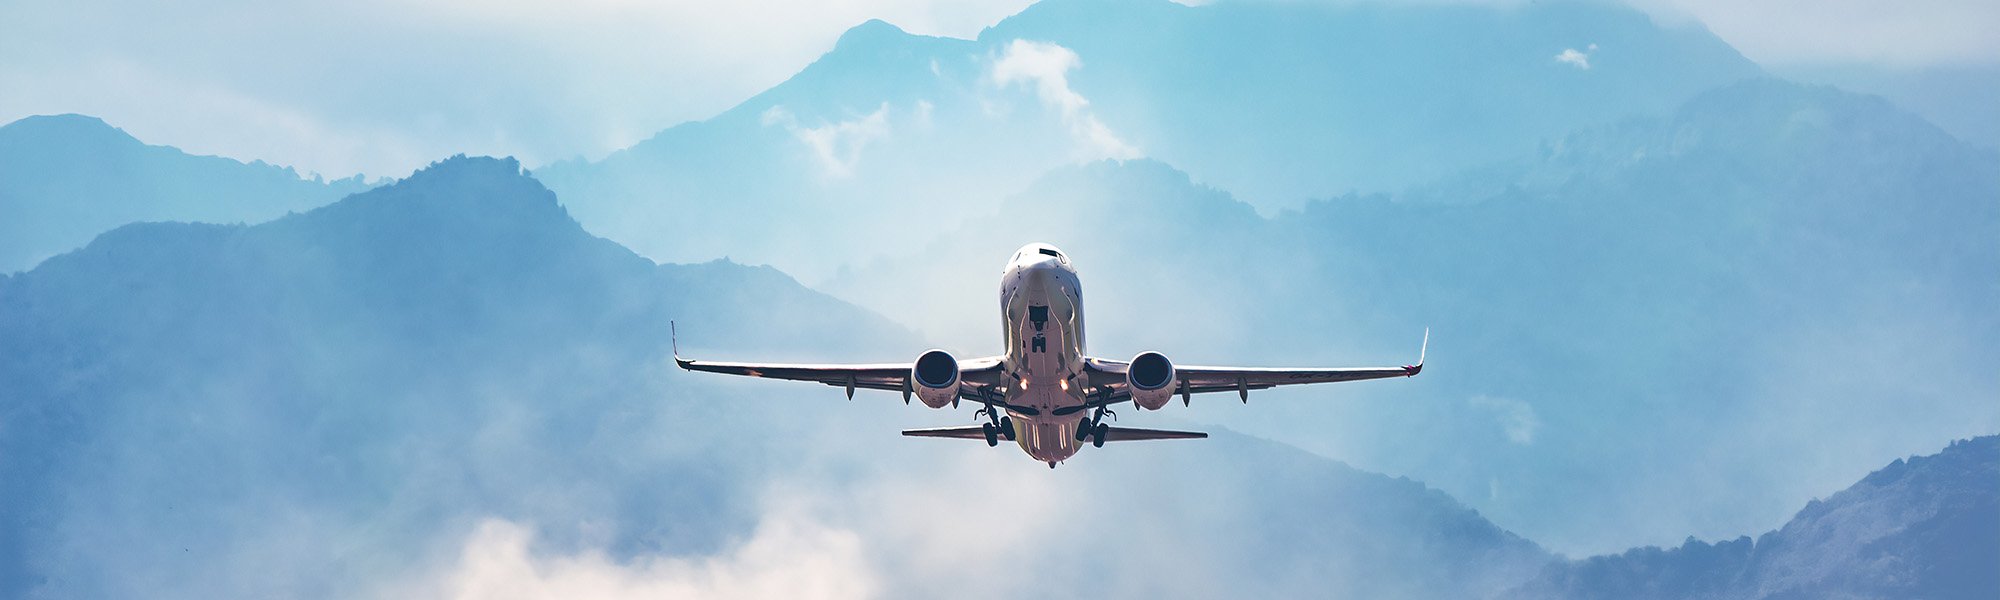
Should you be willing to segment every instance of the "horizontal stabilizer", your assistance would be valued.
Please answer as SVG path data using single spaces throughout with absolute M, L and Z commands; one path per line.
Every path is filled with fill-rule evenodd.
M 1208 434 L 1201 432 L 1178 431 L 1113 427 L 1108 427 L 1105 442 L 1174 439 L 1194 439 L 1207 438 Z M 901 435 L 913 437 L 925 437 L 985 440 L 984 431 L 979 427 L 946 427 L 938 428 L 904 430 Z
M 1208 434 L 1201 432 L 1178 431 L 1114 427 L 1109 427 L 1106 433 L 1106 442 L 1175 439 L 1198 439 L 1207 438 Z
M 943 428 L 915 429 L 903 431 L 901 435 L 915 437 L 928 437 L 985 440 L 984 431 L 979 427 L 945 427 Z

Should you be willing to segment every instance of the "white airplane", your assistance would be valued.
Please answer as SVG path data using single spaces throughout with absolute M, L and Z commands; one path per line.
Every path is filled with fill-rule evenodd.
M 960 361 L 939 348 L 926 351 L 912 363 L 858 364 L 769 364 L 681 359 L 675 342 L 675 362 L 683 369 L 745 376 L 810 381 L 844 387 L 850 400 L 857 388 L 901 392 L 906 405 L 912 394 L 933 409 L 968 401 L 982 405 L 975 417 L 987 420 L 979 426 L 905 430 L 904 436 L 979 439 L 994 447 L 1002 439 L 1015 441 L 1028 455 L 1053 467 L 1077 453 L 1086 442 L 1097 448 L 1110 441 L 1205 438 L 1206 433 L 1113 427 L 1101 422 L 1111 406 L 1128 400 L 1145 410 L 1159 410 L 1176 394 L 1188 405 L 1192 394 L 1235 391 L 1246 404 L 1249 391 L 1287 385 L 1416 376 L 1421 371 L 1428 335 L 1426 330 L 1417 364 L 1398 367 L 1344 368 L 1273 368 L 1177 366 L 1159 352 L 1143 352 L 1126 362 L 1086 356 L 1079 277 L 1066 255 L 1052 245 L 1037 243 L 1019 249 L 1004 269 L 1000 292 L 1006 352 L 1002 355 Z

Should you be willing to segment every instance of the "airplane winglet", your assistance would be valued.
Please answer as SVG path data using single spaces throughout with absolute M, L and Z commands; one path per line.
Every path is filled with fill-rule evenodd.
M 670 320 L 670 346 L 674 360 L 677 365 L 685 370 L 689 369 L 690 365 L 693 361 L 681 358 L 678 354 L 677 339 L 677 324 L 672 320 Z
M 1405 366 L 1406 376 L 1414 376 L 1421 372 L 1424 364 L 1427 352 L 1428 338 L 1429 331 L 1426 327 L 1420 350 L 1419 360 L 1416 364 Z

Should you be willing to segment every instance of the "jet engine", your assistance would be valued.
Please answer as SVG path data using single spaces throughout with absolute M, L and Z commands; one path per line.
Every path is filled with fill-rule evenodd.
M 954 402 L 958 395 L 961 381 L 958 363 L 955 358 L 943 350 L 933 349 L 922 354 L 913 365 L 910 375 L 913 391 L 924 404 L 932 408 L 941 408 Z
M 1131 398 L 1135 405 L 1147 410 L 1158 410 L 1168 402 L 1175 392 L 1176 372 L 1171 362 L 1163 354 L 1148 351 L 1134 357 L 1127 368 L 1127 382 Z

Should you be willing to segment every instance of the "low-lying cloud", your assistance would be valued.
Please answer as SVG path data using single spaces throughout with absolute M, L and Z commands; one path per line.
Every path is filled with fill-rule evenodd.
M 655 554 L 621 558 L 599 545 L 567 550 L 543 549 L 537 523 L 499 518 L 485 519 L 463 536 L 454 555 L 420 571 L 412 580 L 376 594 L 382 597 L 425 597 L 463 599 L 593 598 L 597 599 L 868 598 L 905 593 L 921 596 L 952 593 L 960 597 L 989 597 L 1004 593 L 1005 586 L 968 591 L 962 585 L 990 573 L 990 564 L 1028 561 L 1040 541 L 1061 532 L 1062 488 L 1047 473 L 1018 467 L 1018 457 L 1006 452 L 959 452 L 944 446 L 934 459 L 920 461 L 937 470 L 936 477 L 912 478 L 903 472 L 888 472 L 837 481 L 818 481 L 813 475 L 789 475 L 768 483 L 758 524 L 743 538 L 709 554 Z M 992 520 L 977 517 L 1003 511 L 1020 519 L 1013 526 L 996 527 Z
M 767 516 L 747 539 L 714 556 L 647 556 L 621 561 L 596 548 L 572 553 L 537 553 L 534 526 L 498 518 L 483 522 L 467 537 L 456 561 L 420 588 L 418 596 L 461 599 L 593 598 L 602 600 L 667 598 L 692 599 L 761 598 L 865 598 L 877 596 L 879 584 L 865 560 L 861 538 L 854 532 L 822 526 L 794 512 L 778 511 Z

